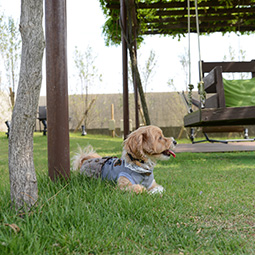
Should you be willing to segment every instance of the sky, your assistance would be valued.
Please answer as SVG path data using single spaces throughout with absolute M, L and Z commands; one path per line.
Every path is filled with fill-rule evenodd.
M 99 0 L 67 0 L 67 37 L 68 65 L 68 89 L 70 94 L 76 93 L 81 90 L 81 86 L 74 63 L 74 56 L 75 46 L 81 52 L 85 52 L 89 46 L 92 48 L 92 53 L 95 58 L 95 65 L 97 66 L 98 74 L 102 74 L 102 82 L 96 80 L 94 85 L 89 87 L 89 93 L 122 93 L 122 53 L 121 46 L 105 46 L 104 37 L 102 33 L 102 27 L 106 19 L 99 5 Z M 147 36 L 138 51 L 138 64 L 142 69 L 152 50 L 155 52 L 157 63 L 153 70 L 153 75 L 149 81 L 146 92 L 161 92 L 180 91 L 185 90 L 188 82 L 187 77 L 187 71 L 184 71 L 180 61 L 181 57 L 186 54 L 188 47 L 188 41 L 187 36 L 181 39 L 169 37 Z M 245 60 L 248 61 L 255 58 L 254 44 L 255 40 L 255 35 L 249 35 L 239 36 L 233 33 L 222 36 L 220 32 L 209 36 L 200 36 L 201 55 L 201 59 L 205 61 L 223 61 L 226 56 L 225 61 L 230 61 L 230 48 L 234 51 L 235 61 L 240 60 L 240 50 L 245 50 Z M 199 55 L 198 51 L 197 34 L 191 34 L 191 83 L 196 86 L 199 79 L 198 66 Z M 11 16 L 18 21 L 20 17 L 20 6 L 21 0 L 0 0 L 0 10 L 7 16 Z M 43 64 L 43 79 L 41 91 L 41 95 L 46 95 L 45 58 Z M 168 81 L 173 80 L 173 86 L 168 86 Z M 132 84 L 129 84 L 130 92 L 132 92 Z

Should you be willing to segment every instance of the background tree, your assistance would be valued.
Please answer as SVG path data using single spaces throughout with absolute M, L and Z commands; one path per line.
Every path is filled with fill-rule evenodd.
M 188 74 L 189 76 L 188 71 L 189 63 L 188 52 L 186 48 L 185 47 L 183 54 L 181 55 L 179 55 L 179 59 L 184 73 L 185 74 L 184 78 L 185 76 L 186 91 L 188 91 L 188 77 L 189 79 Z
M 95 82 L 97 81 L 101 82 L 102 80 L 102 75 L 98 74 L 98 70 L 95 64 L 96 58 L 90 46 L 88 46 L 85 52 L 83 52 L 79 51 L 77 46 L 76 45 L 74 53 L 74 57 L 75 67 L 76 67 L 78 76 L 80 80 L 80 93 L 84 102 L 84 115 L 85 113 L 84 119 L 84 123 L 87 128 L 88 123 L 89 109 L 88 94 L 89 96 L 89 87 L 94 85 L 95 87 Z M 83 96 L 85 93 L 85 101 Z
M 9 169 L 10 179 L 11 197 L 12 203 L 15 205 L 16 211 L 26 206 L 29 208 L 37 201 L 38 195 L 37 182 L 33 159 L 33 134 L 36 121 L 38 104 L 42 79 L 42 62 L 44 47 L 44 35 L 42 26 L 43 8 L 43 0 L 21 0 L 21 9 L 20 30 L 22 38 L 22 50 L 20 71 L 17 96 L 12 116 L 11 129 L 9 140 Z
M 20 34 L 18 30 L 18 25 L 11 16 L 7 18 L 1 15 L 0 22 L 0 47 L 1 55 L 3 59 L 7 81 L 7 87 L 9 87 L 12 106 L 14 106 L 15 93 L 17 85 L 18 79 L 19 68 L 21 52 L 21 39 Z
M 145 93 L 146 93 L 148 84 L 149 84 L 152 78 L 155 73 L 155 68 L 157 64 L 157 62 L 156 55 L 154 50 L 151 50 L 148 58 L 145 62 L 145 63 L 144 67 L 139 70 L 141 70 L 141 74 Z
M 3 24 L 3 14 L 0 14 L 0 51 L 2 54 L 2 47 L 3 29 L 4 31 Z M 0 70 L 0 91 L 2 88 L 2 73 Z
M 141 70 L 141 77 L 142 83 L 144 87 L 144 91 L 146 92 L 148 84 L 150 83 L 155 73 L 156 68 L 157 64 L 157 59 L 156 54 L 154 50 L 150 50 L 150 52 L 148 57 L 142 64 L 141 61 L 138 63 L 139 70 Z M 133 80 L 132 75 L 132 66 L 131 61 L 129 61 L 128 70 L 128 78 L 130 83 L 132 83 Z M 140 59 L 141 59 L 139 55 L 138 57 Z
M 145 93 L 146 93 L 147 87 L 150 82 L 152 78 L 155 73 L 155 68 L 157 64 L 157 61 L 155 51 L 151 50 L 149 56 L 145 61 L 143 64 L 138 64 L 139 68 L 140 71 L 141 69 L 141 83 L 143 84 Z M 142 109 L 140 105 L 140 101 L 139 99 L 138 106 L 138 107 L 141 119 L 141 124 L 142 122 L 145 126 L 146 124 L 146 120 Z M 129 69 L 128 74 L 129 82 L 132 83 L 133 81 L 132 63 L 133 62 L 129 61 Z
M 174 84 L 174 79 L 170 78 L 167 82 L 168 87 L 173 91 L 177 91 L 176 86 Z
M 230 45 L 228 49 L 228 55 L 224 55 L 223 60 L 226 61 L 245 61 L 246 55 L 246 51 L 240 48 L 237 54 L 236 53 L 235 49 Z M 225 77 L 229 79 L 247 79 L 249 78 L 249 74 L 247 73 L 233 73 L 231 74 L 223 74 L 224 76 Z M 239 39 L 240 41 L 240 38 Z

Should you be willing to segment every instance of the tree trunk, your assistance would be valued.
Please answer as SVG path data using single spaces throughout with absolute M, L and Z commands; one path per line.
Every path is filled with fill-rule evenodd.
M 37 116 L 37 110 L 39 98 L 42 79 L 42 62 L 44 47 L 44 37 L 42 25 L 43 9 L 43 0 L 21 0 L 21 9 L 20 30 L 22 38 L 22 49 L 20 73 L 17 95 L 15 105 L 13 110 L 10 135 L 9 140 L 9 172 L 10 178 L 11 200 L 16 209 L 19 210 L 27 206 L 28 210 L 37 201 L 38 195 L 37 181 L 35 171 L 33 159 L 33 133 Z
M 150 125 L 150 121 L 149 114 L 145 97 L 141 81 L 140 76 L 139 70 L 138 69 L 136 56 L 134 50 L 134 48 L 129 48 L 130 57 L 131 61 L 132 69 L 133 77 L 135 77 L 140 97 L 141 103 L 142 106 L 145 119 L 146 125 Z
M 134 1 L 126 0 L 125 3 L 126 3 L 128 18 L 128 38 L 126 38 L 130 56 L 132 68 L 132 77 L 136 79 L 136 83 L 138 88 L 139 93 L 145 119 L 146 123 L 146 125 L 150 125 L 150 121 L 148 109 L 143 89 L 139 71 L 138 68 L 137 62 L 137 58 L 135 52 L 135 41 L 133 29 L 133 25 L 134 25 L 134 29 L 136 29 L 135 27 L 136 21 L 133 21 L 136 19 L 135 14 L 135 5 Z

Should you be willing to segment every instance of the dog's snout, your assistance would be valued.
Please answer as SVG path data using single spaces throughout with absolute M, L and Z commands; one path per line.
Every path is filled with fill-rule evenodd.
M 174 139 L 173 142 L 174 146 L 178 145 L 177 144 L 177 143 Z

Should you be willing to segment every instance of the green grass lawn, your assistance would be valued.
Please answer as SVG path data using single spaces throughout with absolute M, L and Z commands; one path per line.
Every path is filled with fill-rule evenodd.
M 165 187 L 166 191 L 163 195 L 136 194 L 121 192 L 111 183 L 87 179 L 77 173 L 71 173 L 71 180 L 67 183 L 53 183 L 49 180 L 47 172 L 47 137 L 35 133 L 34 142 L 34 160 L 37 173 L 39 193 L 39 200 L 32 212 L 21 217 L 16 215 L 10 205 L 10 197 L 8 169 L 8 141 L 4 133 L 0 134 L 0 254 L 130 254 L 255 254 L 255 152 L 237 153 L 187 153 L 177 154 L 177 157 L 166 162 L 159 162 L 154 171 L 157 182 Z M 78 144 L 82 146 L 90 144 L 103 156 L 108 155 L 121 156 L 122 140 L 118 138 L 111 138 L 103 136 L 89 136 L 83 137 L 78 134 L 70 134 L 70 145 L 71 157 Z

